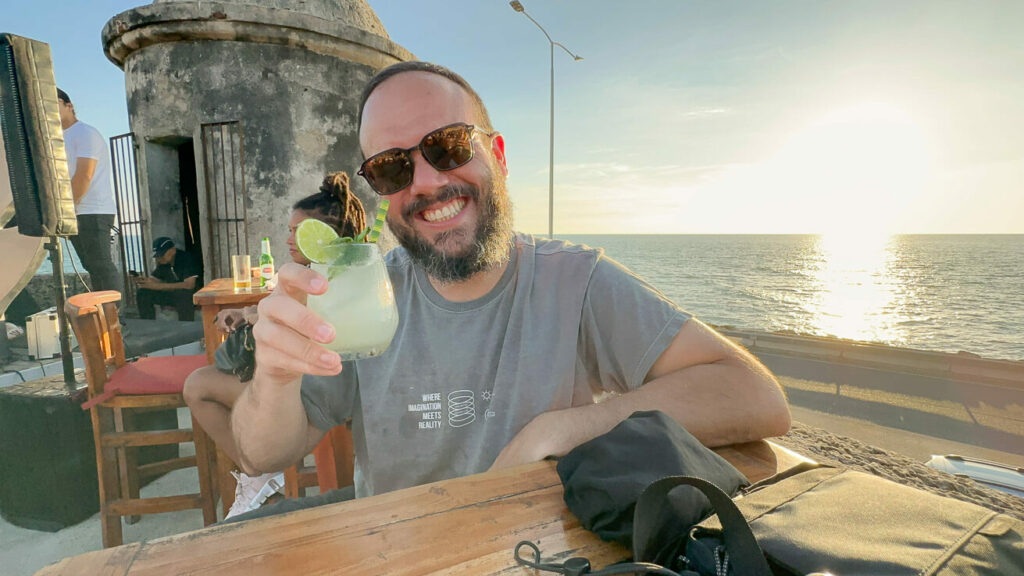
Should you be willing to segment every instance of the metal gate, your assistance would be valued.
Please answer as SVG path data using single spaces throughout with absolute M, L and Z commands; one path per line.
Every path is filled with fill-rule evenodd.
M 110 149 L 117 214 L 117 224 L 124 289 L 123 294 L 125 304 L 136 305 L 136 285 L 130 278 L 132 271 L 146 277 L 149 273 L 149 259 L 146 252 L 145 221 L 142 216 L 139 192 L 135 141 L 133 133 L 127 133 L 110 138 Z
M 231 276 L 230 255 L 235 254 L 249 254 L 246 209 L 246 189 L 244 175 L 244 150 L 241 125 L 238 121 L 201 124 L 201 133 L 208 225 L 210 233 L 210 243 L 203 242 L 210 255 L 212 270 L 208 277 L 221 278 Z

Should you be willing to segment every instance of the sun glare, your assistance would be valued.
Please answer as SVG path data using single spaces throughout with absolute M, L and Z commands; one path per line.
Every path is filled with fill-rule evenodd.
M 826 234 L 819 237 L 817 245 L 818 259 L 816 268 L 809 271 L 817 285 L 817 295 L 808 305 L 814 331 L 848 339 L 895 343 L 901 343 L 905 335 L 897 322 L 881 321 L 891 316 L 896 295 L 900 290 L 899 281 L 890 274 L 891 238 L 883 235 L 857 237 L 843 234 Z
M 850 235 L 879 237 L 898 230 L 900 220 L 907 217 L 913 201 L 924 186 L 929 156 L 926 137 L 911 116 L 897 107 L 882 103 L 872 102 L 838 109 L 825 115 L 797 134 L 789 141 L 773 164 L 795 196 L 812 205 L 805 212 L 816 221 L 808 223 L 811 230 L 833 235 Z

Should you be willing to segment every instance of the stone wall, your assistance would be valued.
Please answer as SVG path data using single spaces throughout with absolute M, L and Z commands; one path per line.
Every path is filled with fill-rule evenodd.
M 6 321 L 11 322 L 24 327 L 24 317 L 56 305 L 56 282 L 51 274 L 41 274 L 33 277 L 28 284 L 9 306 L 5 314 Z M 65 288 L 67 297 L 87 291 L 77 276 L 69 273 L 65 278 Z M 87 272 L 82 272 L 81 275 L 85 282 L 89 282 L 89 276 Z
M 344 170 L 353 175 L 362 160 L 358 144 L 358 104 L 361 90 L 377 69 L 414 56 L 390 40 L 370 7 L 362 0 L 328 0 L 300 3 L 255 0 L 217 3 L 161 2 L 123 12 L 110 20 L 102 33 L 107 57 L 124 69 L 131 128 L 137 139 L 141 200 L 150 238 L 164 234 L 183 244 L 177 165 L 173 161 L 173 149 L 191 143 L 195 159 L 200 229 L 207 280 L 229 275 L 225 242 L 216 247 L 208 218 L 225 214 L 212 206 L 224 190 L 241 191 L 244 183 L 244 225 L 241 241 L 231 245 L 233 254 L 248 245 L 249 254 L 259 254 L 259 239 L 269 236 L 276 263 L 289 261 L 285 245 L 290 207 L 297 200 L 317 191 L 325 173 Z M 217 149 L 234 164 L 244 163 L 244 170 L 236 171 L 234 166 L 220 166 L 205 149 L 200 125 L 236 121 L 243 135 L 240 148 Z M 379 200 L 360 178 L 352 178 L 353 188 L 371 215 Z M 224 175 L 222 186 L 206 180 Z M 207 144 L 219 148 L 222 144 L 208 139 Z M 211 254 L 220 254 L 216 268 Z
M 885 345 L 815 336 L 782 334 L 717 327 L 720 332 L 754 353 L 766 353 L 800 357 L 840 364 L 850 364 L 969 382 L 997 384 L 1024 390 L 1024 362 L 983 358 L 973 354 L 963 353 L 954 354 L 895 347 Z

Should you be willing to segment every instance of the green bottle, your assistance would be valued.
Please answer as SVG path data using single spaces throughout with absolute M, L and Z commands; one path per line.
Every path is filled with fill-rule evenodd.
M 270 247 L 270 241 L 268 237 L 264 237 L 262 240 L 262 251 L 259 260 L 259 265 L 261 274 L 261 286 L 266 286 L 274 275 L 274 263 Z

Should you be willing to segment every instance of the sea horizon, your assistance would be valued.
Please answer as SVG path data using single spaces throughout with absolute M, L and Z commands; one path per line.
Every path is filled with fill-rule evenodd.
M 753 331 L 782 332 L 952 353 L 963 351 L 993 359 L 1024 360 L 1024 248 L 1024 234 L 991 233 L 901 234 L 862 237 L 804 233 L 676 233 L 672 234 L 558 234 L 556 238 L 600 248 L 684 309 L 709 324 Z M 76 257 L 65 258 L 65 272 L 84 271 Z M 36 274 L 51 272 L 47 259 Z
M 881 237 L 856 237 L 821 234 L 566 234 L 558 237 L 602 249 L 685 310 L 709 324 L 767 332 L 787 332 L 947 353 L 969 352 L 990 359 L 1024 360 L 1024 259 L 1024 234 L 897 234 Z

